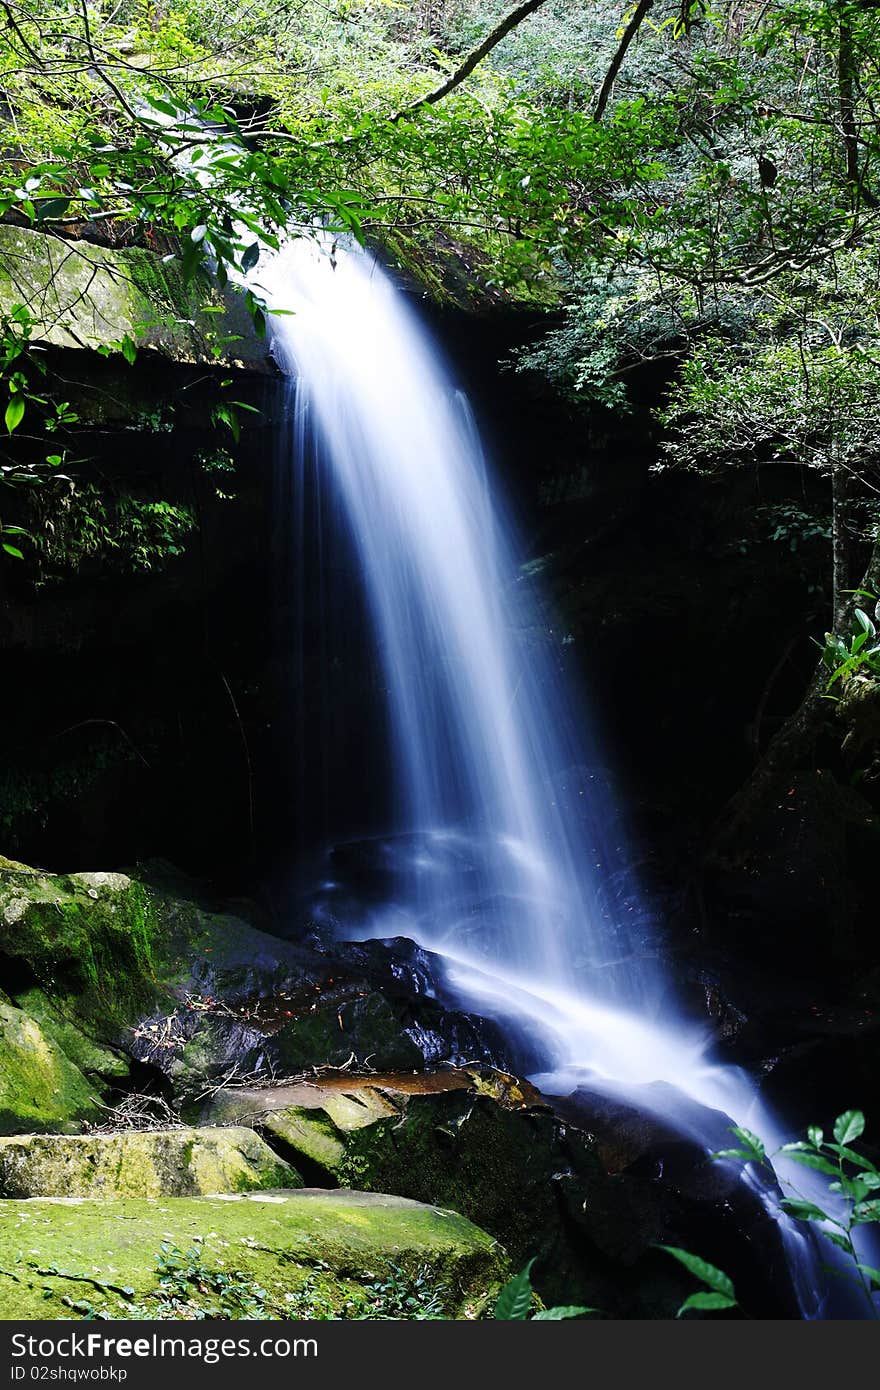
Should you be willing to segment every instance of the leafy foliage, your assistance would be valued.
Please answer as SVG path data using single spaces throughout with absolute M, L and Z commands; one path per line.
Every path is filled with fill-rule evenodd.
M 707 1291 L 691 1295 L 681 1305 L 676 1315 L 680 1319 L 687 1311 L 721 1311 L 738 1307 L 733 1284 L 727 1275 L 708 1262 L 678 1247 L 664 1246 L 660 1247 L 673 1257 L 701 1282 L 706 1285 Z
M 781 1202 L 782 1207 L 792 1218 L 812 1224 L 822 1237 L 842 1251 L 873 1315 L 880 1316 L 875 1294 L 880 1288 L 880 1270 L 863 1262 L 856 1248 L 855 1233 L 858 1226 L 880 1224 L 880 1170 L 872 1161 L 851 1146 L 865 1131 L 865 1116 L 860 1110 L 852 1109 L 840 1114 L 834 1122 L 832 1137 L 828 1140 L 819 1126 L 809 1126 L 805 1139 L 784 1144 L 778 1152 L 792 1162 L 828 1178 L 829 1200 L 822 1205 L 795 1192 Z M 762 1142 L 747 1131 L 737 1128 L 732 1131 L 741 1141 L 741 1147 L 720 1151 L 712 1156 L 717 1159 L 735 1158 L 758 1163 L 770 1162 L 777 1155 L 768 1155 Z M 722 1294 L 728 1291 L 711 1281 L 678 1252 L 677 1257 L 700 1278 Z
M 531 1270 L 536 1260 L 532 1260 L 502 1288 L 495 1305 L 494 1318 L 504 1320 L 559 1320 L 582 1317 L 598 1311 L 592 1308 L 571 1305 L 553 1307 L 548 1309 L 534 1309 L 535 1300 L 531 1280 Z
M 838 683 L 842 686 L 858 675 L 867 675 L 873 678 L 880 678 L 880 642 L 875 621 L 861 607 L 854 607 L 855 630 L 845 638 L 831 632 L 825 633 L 825 646 L 820 646 L 823 662 L 831 672 L 827 685 L 828 692 Z M 876 596 L 860 590 L 858 596 L 876 600 Z

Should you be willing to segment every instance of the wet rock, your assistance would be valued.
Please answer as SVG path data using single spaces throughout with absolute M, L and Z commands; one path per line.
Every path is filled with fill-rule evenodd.
M 552 1102 L 556 1115 L 590 1132 L 610 1179 L 589 1204 L 581 1204 L 580 1193 L 568 1188 L 569 1213 L 599 1250 L 612 1259 L 647 1269 L 648 1287 L 656 1271 L 655 1247 L 667 1243 L 693 1252 L 725 1271 L 733 1280 L 744 1309 L 760 1309 L 761 1317 L 802 1317 L 796 1272 L 790 1267 L 776 1205 L 781 1193 L 770 1169 L 752 1170 L 746 1182 L 742 1163 L 712 1161 L 707 1153 L 735 1146 L 729 1117 L 688 1100 L 663 1082 L 631 1088 L 630 1096 L 611 1095 L 584 1087 Z
M 191 1196 L 301 1186 L 301 1179 L 292 1167 L 277 1157 L 252 1130 L 241 1128 L 194 1130 L 181 1128 L 161 1131 L 134 1131 L 115 1134 L 59 1135 L 33 1135 L 0 1139 L 0 1197 L 134 1197 Z
M 182 1094 L 199 1089 L 205 1078 L 265 1071 L 285 1076 L 320 1067 L 415 1069 L 440 1062 L 482 1061 L 510 1065 L 515 1060 L 497 1025 L 460 1011 L 443 994 L 441 961 L 406 940 L 342 945 L 323 951 L 271 936 L 233 913 L 207 907 L 193 886 L 164 874 L 139 880 L 119 873 L 52 875 L 0 860 L 0 981 L 19 1004 L 32 1007 L 74 1063 L 97 1077 L 122 1079 L 126 1071 L 122 1053 L 162 1071 Z

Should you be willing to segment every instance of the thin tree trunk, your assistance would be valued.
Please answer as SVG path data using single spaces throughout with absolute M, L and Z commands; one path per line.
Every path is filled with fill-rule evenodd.
M 877 200 L 865 185 L 864 171 L 860 165 L 858 127 L 856 112 L 856 90 L 858 75 L 858 64 L 851 25 L 847 19 L 839 24 L 837 66 L 838 105 L 844 152 L 846 180 L 851 185 L 853 200 L 856 205 L 863 203 L 870 207 L 877 207 Z
M 851 599 L 847 591 L 853 588 L 850 571 L 851 555 L 851 532 L 849 512 L 851 488 L 849 474 L 839 463 L 835 463 L 831 470 L 832 492 L 832 535 L 833 581 L 832 625 L 835 632 L 842 637 L 851 607 Z

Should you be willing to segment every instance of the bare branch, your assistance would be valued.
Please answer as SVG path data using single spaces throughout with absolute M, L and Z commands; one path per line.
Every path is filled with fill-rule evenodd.
M 618 47 L 606 72 L 593 113 L 594 120 L 601 120 L 610 98 L 613 86 L 624 60 L 629 47 L 634 39 L 653 4 L 653 0 L 640 0 L 630 20 L 623 33 Z
M 427 94 L 403 108 L 389 119 L 396 122 L 415 113 L 427 105 L 432 105 L 442 100 L 465 80 L 479 64 L 508 34 L 541 6 L 546 0 L 525 0 L 506 15 L 502 21 L 476 46 L 469 52 L 462 63 L 444 82 Z

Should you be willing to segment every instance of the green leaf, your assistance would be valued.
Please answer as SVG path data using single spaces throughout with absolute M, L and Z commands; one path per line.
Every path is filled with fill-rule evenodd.
M 676 1314 L 677 1319 L 681 1317 L 685 1312 L 692 1309 L 706 1311 L 713 1311 L 733 1308 L 738 1306 L 735 1299 L 722 1293 L 712 1292 L 699 1292 L 690 1296 L 681 1306 Z
M 257 265 L 260 254 L 260 246 L 258 242 L 253 242 L 247 247 L 242 256 L 241 261 L 241 268 L 244 273 L 247 273 Z
M 19 393 L 9 399 L 5 413 L 5 421 L 7 429 L 10 434 L 17 428 L 24 416 L 26 408 L 25 400 Z
M 525 1320 L 531 1307 L 532 1299 L 532 1291 L 530 1272 L 535 1261 L 532 1258 L 519 1274 L 513 1277 L 501 1290 L 495 1306 L 494 1317 L 499 1320 Z
M 589 1315 L 598 1312 L 594 1308 L 579 1306 L 557 1306 L 547 1309 L 543 1309 L 536 1312 L 531 1320 L 561 1320 Z
M 788 1214 L 798 1219 L 808 1221 L 823 1221 L 828 1219 L 826 1213 L 816 1205 L 806 1201 L 785 1199 L 781 1203 L 782 1209 Z
M 24 559 L 23 554 L 21 550 L 14 546 L 6 542 L 2 542 L 2 548 L 4 552 L 17 559 Z
M 127 333 L 120 342 L 120 350 L 126 361 L 132 366 L 137 359 L 137 346 Z
M 735 1298 L 733 1283 L 727 1275 L 703 1259 L 677 1247 L 662 1245 L 659 1248 L 664 1250 L 686 1267 L 694 1276 L 711 1289 L 732 1299 Z
M 763 1161 L 766 1153 L 765 1147 L 759 1136 L 742 1127 L 734 1126 L 732 1131 L 748 1151 L 751 1157 L 757 1161 Z
M 826 1229 L 822 1229 L 821 1233 L 823 1237 L 848 1254 L 853 1255 L 853 1246 L 850 1238 L 844 1234 Z
M 793 1161 L 801 1165 L 836 1177 L 838 1173 L 838 1168 L 820 1155 L 809 1151 L 796 1151 L 786 1146 L 781 1150 Z
M 6 408 L 6 427 L 9 433 L 13 435 L 13 430 L 18 430 L 18 426 L 25 417 L 25 400 L 24 396 L 11 396 Z
M 823 1130 L 817 1126 L 810 1126 L 807 1130 L 807 1135 L 810 1142 L 816 1147 L 821 1147 L 824 1136 Z
M 857 1267 L 863 1274 L 867 1276 L 873 1286 L 880 1288 L 880 1269 L 862 1263 L 858 1263 Z
M 874 1173 L 880 1171 L 870 1160 L 859 1154 L 854 1150 L 843 1145 L 831 1145 L 830 1147 L 838 1154 L 841 1159 L 845 1159 L 860 1169 Z
M 859 1224 L 864 1224 L 880 1222 L 880 1199 L 873 1199 L 857 1202 L 853 1210 L 853 1221 Z
M 834 1137 L 838 1144 L 847 1145 L 863 1133 L 865 1126 L 865 1118 L 863 1112 L 856 1110 L 850 1110 L 843 1113 L 835 1120 L 834 1129 Z
M 65 197 L 46 199 L 37 206 L 37 219 L 41 221 L 62 216 L 66 213 L 70 203 L 70 199 Z

